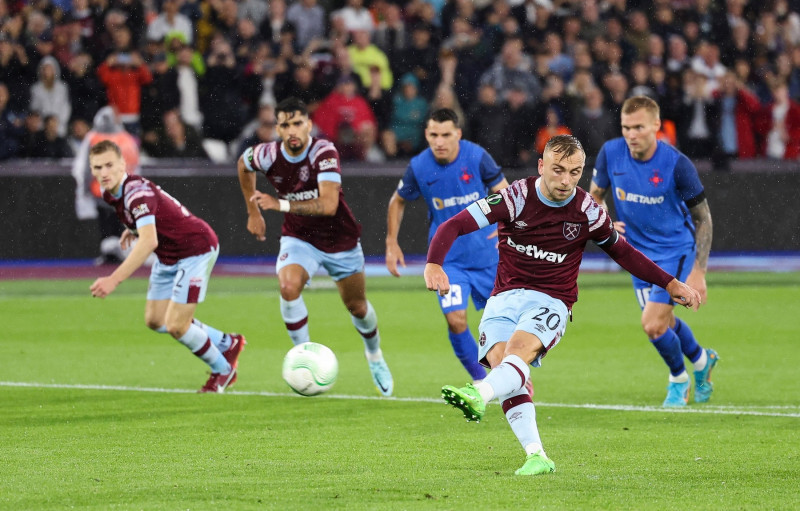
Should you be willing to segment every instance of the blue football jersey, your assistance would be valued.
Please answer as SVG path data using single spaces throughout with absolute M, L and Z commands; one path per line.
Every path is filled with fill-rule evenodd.
M 427 149 L 412 159 L 397 189 L 398 195 L 409 202 L 423 196 L 428 206 L 429 229 L 428 240 L 429 243 L 439 225 L 458 213 L 477 200 L 488 195 L 490 188 L 501 182 L 504 178 L 500 168 L 493 159 L 481 146 L 461 139 L 457 158 L 449 164 L 444 166 L 437 163 L 431 150 Z M 445 264 L 456 264 L 464 268 L 484 268 L 496 265 L 498 260 L 497 238 L 488 238 L 495 230 L 495 226 L 490 226 L 458 238 L 445 259 Z
M 654 260 L 681 255 L 694 248 L 694 226 L 687 205 L 695 205 L 704 198 L 704 191 L 695 166 L 686 156 L 670 145 L 659 141 L 653 157 L 647 161 L 638 161 L 632 157 L 624 139 L 620 137 L 606 142 L 600 150 L 594 168 L 593 181 L 597 186 L 608 190 L 613 194 L 616 213 L 619 220 L 625 222 L 625 236 L 632 245 Z

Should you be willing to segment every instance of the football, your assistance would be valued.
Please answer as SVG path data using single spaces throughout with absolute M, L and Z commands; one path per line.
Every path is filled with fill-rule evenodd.
M 295 346 L 287 352 L 283 362 L 282 377 L 293 391 L 304 396 L 312 396 L 327 392 L 334 384 L 338 374 L 338 362 L 334 353 L 327 346 L 313 342 L 307 342 Z

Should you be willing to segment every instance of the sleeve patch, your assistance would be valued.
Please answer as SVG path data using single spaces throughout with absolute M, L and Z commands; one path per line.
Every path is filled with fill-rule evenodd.
M 491 212 L 491 208 L 488 203 L 486 198 L 482 198 L 477 201 L 476 202 L 477 205 L 484 214 L 487 215 Z
M 146 215 L 150 213 L 148 206 L 144 202 L 134 207 L 131 212 L 132 216 L 137 219 L 142 216 Z
M 339 164 L 337 158 L 327 158 L 320 161 L 318 166 L 320 171 L 324 171 L 338 168 Z

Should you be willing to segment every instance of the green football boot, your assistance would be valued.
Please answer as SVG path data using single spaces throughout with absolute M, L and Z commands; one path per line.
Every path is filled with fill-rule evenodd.
M 477 389 L 473 384 L 469 383 L 464 387 L 458 388 L 446 384 L 442 389 L 442 396 L 446 402 L 462 411 L 467 421 L 473 421 L 480 422 L 485 413 L 486 408 L 486 404 Z
M 555 463 L 547 457 L 543 452 L 538 453 L 534 453 L 527 456 L 526 461 L 523 466 L 515 471 L 515 475 L 525 475 L 523 476 L 537 475 L 551 473 L 555 471 Z

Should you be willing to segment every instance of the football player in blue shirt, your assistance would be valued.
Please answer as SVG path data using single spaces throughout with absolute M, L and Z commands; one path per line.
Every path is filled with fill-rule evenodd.
M 507 187 L 508 183 L 494 159 L 479 145 L 461 139 L 458 116 L 453 110 L 444 108 L 430 112 L 426 125 L 425 134 L 429 147 L 411 160 L 403 177 L 391 198 L 388 208 L 385 264 L 391 274 L 399 278 L 398 264 L 405 266 L 404 255 L 397 238 L 406 203 L 423 197 L 428 207 L 429 226 L 428 241 L 432 238 L 438 226 L 480 198 Z M 480 381 L 487 375 L 478 361 L 478 349 L 474 338 L 468 327 L 466 311 L 470 295 L 477 310 L 483 309 L 493 288 L 498 257 L 496 227 L 490 226 L 457 239 L 443 264 L 451 283 L 450 292 L 439 298 L 439 304 L 448 324 L 449 338 L 455 353 L 474 381 Z
M 657 133 L 661 125 L 659 104 L 644 95 L 627 98 L 622 107 L 621 114 L 622 137 L 605 142 L 598 155 L 590 191 L 597 202 L 604 206 L 607 190 L 612 189 L 618 221 L 615 229 L 626 236 L 628 242 L 646 255 L 666 271 L 700 292 L 702 304 L 707 298 L 705 277 L 712 238 L 712 218 L 696 168 L 686 156 L 668 144 L 657 140 Z M 663 405 L 667 407 L 687 406 L 690 386 L 689 377 L 684 364 L 684 354 L 693 363 L 695 387 L 694 397 L 696 402 L 708 402 L 713 389 L 710 379 L 711 372 L 718 360 L 718 354 L 712 349 L 705 349 L 699 345 L 688 325 L 673 314 L 674 303 L 665 290 L 633 277 L 633 284 L 642 312 L 641 321 L 644 331 L 670 369 L 668 392 Z

